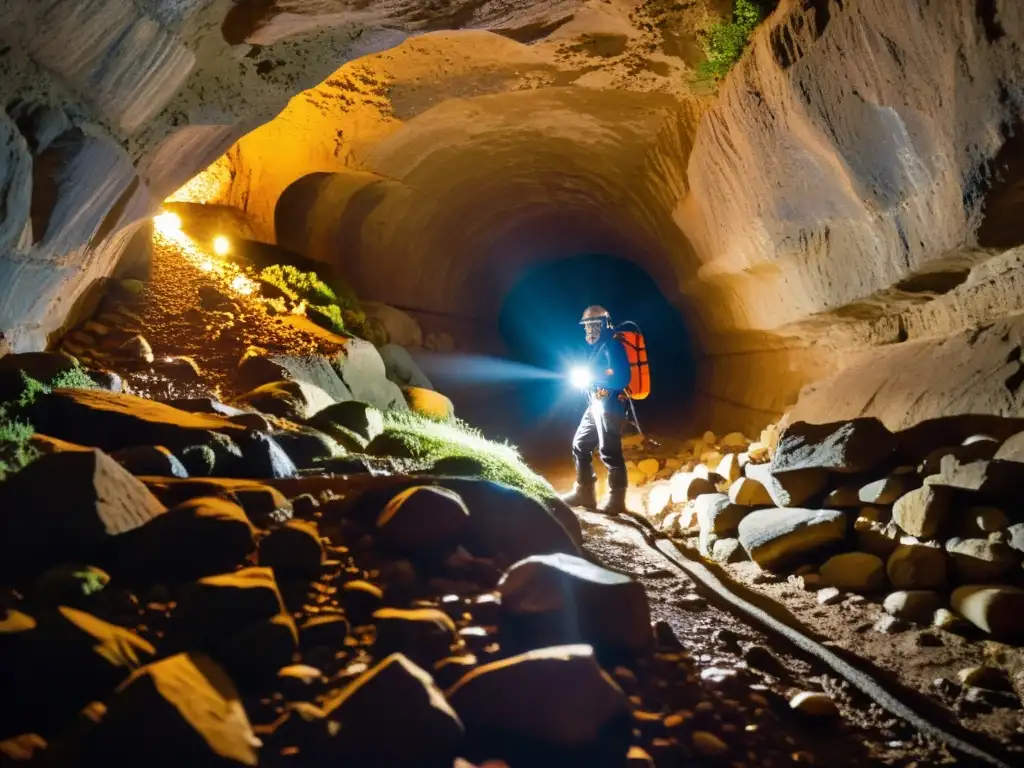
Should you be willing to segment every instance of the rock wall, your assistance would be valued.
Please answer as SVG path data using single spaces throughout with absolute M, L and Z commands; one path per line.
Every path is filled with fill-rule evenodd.
M 0 327 L 6 344 L 22 350 L 44 345 L 94 283 L 111 272 L 128 247 L 146 244 L 145 223 L 155 204 L 220 155 L 210 200 L 243 209 L 260 235 L 342 267 L 360 295 L 430 315 L 492 322 L 506 292 L 529 264 L 593 249 L 633 258 L 653 275 L 691 324 L 704 358 L 698 416 L 719 430 L 755 430 L 792 408 L 803 418 L 828 421 L 838 408 L 881 415 L 893 429 L 945 409 L 1009 412 L 1017 408 L 1015 391 L 943 396 L 932 375 L 895 378 L 896 369 L 944 348 L 971 352 L 962 375 L 999 369 L 1015 347 L 1014 320 L 1007 319 L 1008 347 L 964 342 L 980 323 L 999 323 L 1024 310 L 1018 289 L 1024 169 L 1024 8 L 1012 0 L 890 3 L 886 0 L 784 0 L 715 95 L 691 77 L 700 58 L 696 34 L 729 5 L 711 0 L 684 5 L 652 0 L 424 4 L 401 0 L 369 4 L 345 0 L 201 1 L 167 4 L 103 0 L 31 3 L 5 0 L 0 88 L 7 109 L 0 119 L 1 259 Z M 827 388 L 800 389 L 825 377 L 851 392 L 833 401 Z M 899 387 L 868 385 L 859 371 L 902 383 Z

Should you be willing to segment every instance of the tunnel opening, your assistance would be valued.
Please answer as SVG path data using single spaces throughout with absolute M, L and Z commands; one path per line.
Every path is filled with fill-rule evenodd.
M 619 256 L 602 253 L 582 253 L 525 266 L 504 297 L 498 310 L 497 327 L 510 363 L 494 361 L 495 375 L 486 382 L 467 382 L 463 365 L 438 366 L 426 363 L 435 382 L 453 398 L 459 414 L 482 429 L 489 436 L 512 439 L 532 462 L 542 466 L 568 459 L 571 439 L 585 405 L 584 395 L 572 387 L 566 374 L 573 365 L 587 360 L 588 350 L 579 321 L 584 308 L 597 303 L 608 309 L 615 323 L 630 320 L 638 324 L 645 334 L 650 357 L 652 385 L 650 398 L 636 404 L 638 420 L 644 432 L 656 432 L 670 424 L 673 430 L 688 417 L 696 389 L 697 378 L 695 344 L 681 314 L 660 291 L 654 278 L 640 266 Z M 499 375 L 498 368 L 508 365 L 508 375 Z

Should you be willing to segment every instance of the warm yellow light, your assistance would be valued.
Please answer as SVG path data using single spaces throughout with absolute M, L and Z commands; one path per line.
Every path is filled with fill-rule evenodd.
M 208 258 L 202 258 L 199 263 L 199 268 L 201 271 L 208 272 L 212 271 L 214 269 L 214 265 L 212 260 Z
M 292 308 L 291 313 L 297 315 L 306 315 L 306 302 L 307 301 L 303 300 L 298 304 Z
M 231 248 L 230 241 L 225 236 L 217 236 L 213 242 L 213 251 L 219 256 L 225 256 L 230 252 Z
M 249 295 L 255 290 L 256 284 L 243 275 L 237 275 L 231 282 L 231 288 L 238 293 L 244 295 Z
M 164 212 L 154 217 L 154 225 L 157 230 L 164 234 L 170 234 L 180 232 L 182 224 L 180 217 L 176 214 L 169 212 Z

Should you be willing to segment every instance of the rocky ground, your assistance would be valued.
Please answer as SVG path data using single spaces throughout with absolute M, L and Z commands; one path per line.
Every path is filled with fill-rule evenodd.
M 61 352 L 0 358 L 0 436 L 7 441 L 32 433 L 9 459 L 0 491 L 0 676 L 7 699 L 18 704 L 0 723 L 0 762 L 48 766 L 166 765 L 543 766 L 940 765 L 959 761 L 941 745 L 885 712 L 836 676 L 715 604 L 622 522 L 567 509 L 538 478 L 515 489 L 482 479 L 474 456 L 418 464 L 396 437 L 394 413 L 427 414 L 445 427 L 435 442 L 459 437 L 443 395 L 407 385 L 371 343 L 324 332 L 266 302 L 241 272 L 160 241 L 149 282 L 114 284 L 94 317 L 67 336 Z M 716 474 L 699 466 L 693 443 L 632 444 L 632 474 L 655 521 L 682 537 L 686 516 L 706 520 L 709 497 L 738 466 L 745 473 L 774 470 L 796 439 L 802 461 L 823 461 L 811 448 L 824 440 L 834 454 L 860 456 L 844 443 L 791 431 L 753 446 L 733 435 L 717 443 Z M 734 477 L 737 499 L 749 505 L 734 553 L 749 547 L 766 566 L 787 549 L 805 553 L 842 540 L 825 517 L 826 538 L 791 535 L 818 522 L 789 525 L 787 536 L 745 535 L 746 519 L 764 505 L 753 479 Z M 992 660 L 967 675 L 961 700 L 1005 710 L 1015 700 Z M 796 494 L 782 473 L 760 490 Z M 526 469 L 505 458 L 513 483 Z M 704 549 L 722 551 L 725 528 Z M 779 582 L 760 571 L 754 580 L 768 587 Z M 843 439 L 861 446 L 860 425 Z M 871 426 L 874 447 L 886 437 Z
M 781 603 L 812 634 L 872 662 L 881 674 L 925 695 L 932 703 L 948 711 L 950 720 L 1007 745 L 1017 756 L 1024 754 L 1024 667 L 1022 609 L 1024 602 L 1024 519 L 1020 512 L 1017 489 L 1024 471 L 1019 420 L 986 417 L 939 420 L 893 435 L 874 418 L 823 425 L 792 424 L 782 432 L 770 428 L 755 443 L 736 433 L 719 438 L 712 434 L 663 446 L 634 445 L 630 450 L 631 470 L 638 485 L 632 505 L 676 543 L 722 566 L 736 582 Z

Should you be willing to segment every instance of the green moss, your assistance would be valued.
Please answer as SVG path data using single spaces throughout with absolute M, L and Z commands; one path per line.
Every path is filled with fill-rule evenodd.
M 699 66 L 698 71 L 701 77 L 718 81 L 724 78 L 729 71 L 740 59 L 754 30 L 760 23 L 777 5 L 777 0 L 736 0 L 731 20 L 714 24 L 708 31 L 703 42 L 705 53 L 707 59 Z
M 29 410 L 39 399 L 49 393 L 52 388 L 92 388 L 96 386 L 83 369 L 77 366 L 57 374 L 50 382 L 44 383 L 29 376 L 23 371 L 9 371 L 0 376 L 0 480 L 24 467 L 40 454 L 29 445 L 29 440 L 36 431 L 28 417 Z
M 347 331 L 342 315 L 342 311 L 336 304 L 329 304 L 327 305 L 309 305 L 306 310 L 306 314 L 312 321 L 321 326 L 336 333 L 343 334 Z
M 88 375 L 85 370 L 79 367 L 76 367 L 57 374 L 51 382 L 49 386 L 53 388 L 66 388 L 85 389 L 96 388 L 96 384 Z
M 338 304 L 338 297 L 332 289 L 318 277 L 315 272 L 304 272 L 290 265 L 275 265 L 262 269 L 259 278 L 277 287 L 290 296 L 307 301 L 313 305 Z
M 532 471 L 513 446 L 492 441 L 484 437 L 479 431 L 456 419 L 441 420 L 408 411 L 386 411 L 384 415 L 384 432 L 370 443 L 366 452 L 377 456 L 390 456 L 410 461 L 410 470 L 425 471 L 438 466 L 439 471 L 445 468 L 463 468 L 456 474 L 471 474 L 516 488 L 542 502 L 555 497 L 554 490 L 544 479 Z

